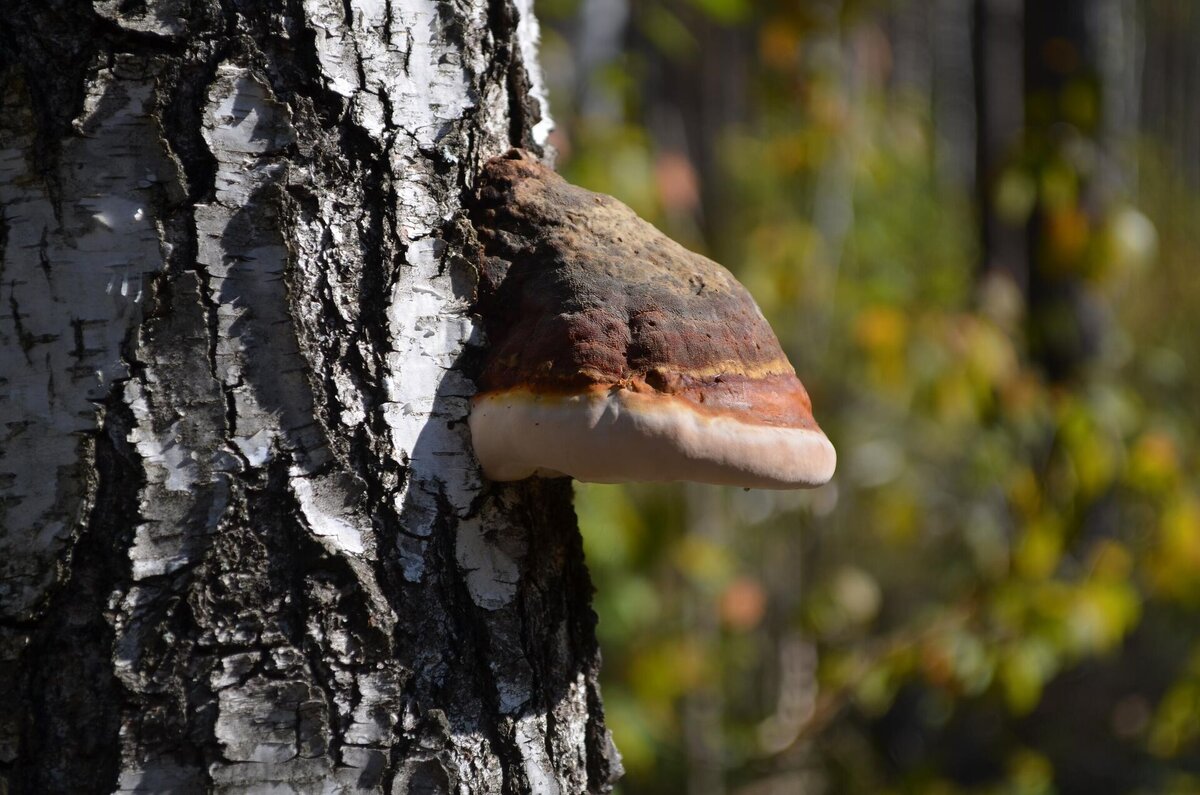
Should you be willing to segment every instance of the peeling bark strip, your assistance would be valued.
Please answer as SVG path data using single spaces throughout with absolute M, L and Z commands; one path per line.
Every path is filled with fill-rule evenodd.
M 0 793 L 193 792 L 579 793 L 608 791 L 621 770 L 602 718 L 590 587 L 566 482 L 532 482 L 501 488 L 483 483 L 469 445 L 465 420 L 483 338 L 470 312 L 477 280 L 465 250 L 475 245 L 462 206 L 482 162 L 516 144 L 540 150 L 550 129 L 535 58 L 537 31 L 530 0 L 145 0 L 15 0 L 0 27 L 0 705 Z

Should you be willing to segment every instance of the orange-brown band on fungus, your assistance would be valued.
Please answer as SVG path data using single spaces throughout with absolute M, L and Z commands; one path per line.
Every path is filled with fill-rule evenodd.
M 662 395 L 683 400 L 700 414 L 735 418 L 743 422 L 763 425 L 812 429 L 819 428 L 812 415 L 811 400 L 801 382 L 792 374 L 775 374 L 759 377 L 728 374 L 698 378 L 680 374 L 665 375 L 654 371 L 646 376 L 636 375 L 620 381 L 589 380 L 582 382 L 552 381 L 514 382 L 480 392 L 477 398 L 505 393 L 524 393 L 530 396 L 565 397 L 576 395 L 601 394 L 618 388 L 646 396 Z

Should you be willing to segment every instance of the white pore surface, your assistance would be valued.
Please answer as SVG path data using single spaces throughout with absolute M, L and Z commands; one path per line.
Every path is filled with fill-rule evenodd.
M 534 475 L 568 475 L 582 481 L 608 483 L 635 481 L 692 481 L 735 486 L 783 489 L 819 486 L 833 477 L 837 452 L 821 431 L 746 423 L 733 418 L 697 413 L 683 401 L 668 397 L 652 397 L 617 389 L 607 393 L 562 397 L 513 392 L 483 395 L 476 398 L 469 420 L 476 455 L 487 477 L 497 481 L 519 480 Z

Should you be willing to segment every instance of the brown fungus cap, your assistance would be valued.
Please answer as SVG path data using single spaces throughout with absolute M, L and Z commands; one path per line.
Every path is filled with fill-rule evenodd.
M 476 453 L 488 478 L 504 481 L 539 475 L 566 475 L 592 482 L 689 480 L 751 487 L 792 488 L 820 485 L 833 476 L 836 452 L 813 419 L 810 399 L 753 299 L 725 268 L 676 244 L 614 198 L 574 187 L 522 150 L 489 161 L 482 170 L 472 218 L 484 248 L 479 306 L 491 344 L 468 419 Z

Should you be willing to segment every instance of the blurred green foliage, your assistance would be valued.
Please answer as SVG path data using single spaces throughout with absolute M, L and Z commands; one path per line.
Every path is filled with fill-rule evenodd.
M 906 4 L 651 0 L 631 3 L 619 48 L 578 73 L 580 1 L 547 0 L 539 4 L 562 169 L 573 182 L 618 196 L 673 236 L 729 266 L 756 297 L 813 397 L 816 415 L 840 453 L 835 482 L 811 493 L 776 493 L 693 486 L 577 486 L 578 511 L 597 592 L 607 714 L 628 770 L 624 793 L 943 793 L 1200 792 L 1200 480 L 1196 475 L 1199 280 L 1190 277 L 1200 196 L 1180 180 L 1169 154 L 1149 136 L 1120 144 L 1138 174 L 1137 190 L 1092 191 L 1106 168 L 1094 137 L 1101 97 L 1095 81 L 1075 81 L 1028 99 L 1029 134 L 989 186 L 996 213 L 1008 224 L 1036 229 L 1033 263 L 1041 280 L 1078 286 L 1102 312 L 1103 332 L 1096 349 L 1064 378 L 1047 372 L 1038 340 L 1076 333 L 1063 305 L 1032 321 L 1028 293 L 985 268 L 973 185 L 939 175 L 937 136 L 928 93 L 898 89 L 889 76 L 889 26 Z M 645 89 L 655 63 L 695 64 L 712 32 L 748 43 L 750 110 L 734 124 L 711 130 L 715 157 L 702 165 L 645 124 L 661 99 Z

